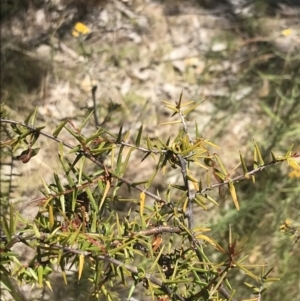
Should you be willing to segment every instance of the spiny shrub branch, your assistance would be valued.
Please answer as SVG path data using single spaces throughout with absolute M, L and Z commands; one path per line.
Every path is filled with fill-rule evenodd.
M 85 269 L 91 269 L 90 278 L 92 282 L 90 299 L 98 300 L 102 296 L 107 300 L 114 300 L 114 285 L 118 280 L 126 287 L 130 287 L 127 298 L 130 299 L 140 283 L 153 299 L 190 301 L 195 300 L 233 300 L 234 290 L 228 280 L 232 270 L 238 268 L 258 283 L 250 288 L 261 295 L 269 279 L 267 274 L 256 276 L 238 258 L 240 251 L 236 249 L 237 242 L 232 240 L 231 228 L 229 236 L 227 250 L 206 233 L 211 230 L 196 224 L 196 209 L 207 210 L 207 203 L 219 205 L 209 192 L 218 188 L 220 199 L 225 198 L 227 186 L 237 211 L 240 206 L 234 184 L 240 181 L 250 179 L 254 182 L 256 174 L 275 164 L 286 161 L 291 165 L 297 164 L 294 159 L 300 155 L 290 148 L 284 156 L 276 156 L 271 152 L 272 161 L 265 163 L 258 145 L 254 141 L 253 169 L 249 170 L 243 157 L 240 153 L 240 165 L 243 173 L 233 177 L 215 152 L 211 153 L 210 148 L 218 148 L 215 144 L 202 138 L 196 125 L 196 136 L 194 140 L 188 129 L 185 116 L 200 104 L 192 102 L 182 103 L 182 95 L 176 104 L 165 102 L 166 107 L 180 118 L 168 124 L 181 123 L 183 127 L 171 143 L 171 136 L 166 142 L 158 137 L 151 139 L 147 137 L 143 139 L 143 125 L 139 129 L 134 143 L 127 142 L 128 134 L 120 127 L 118 134 L 112 134 L 100 126 L 92 135 L 85 137 L 81 132 L 93 114 L 96 120 L 98 116 L 91 112 L 77 128 L 70 120 L 65 120 L 59 124 L 52 134 L 43 131 L 44 126 L 35 127 L 37 110 L 32 113 L 22 122 L 1 118 L 1 124 L 10 124 L 16 136 L 6 141 L 1 141 L 1 147 L 10 148 L 14 154 L 20 147 L 25 148 L 15 159 L 23 163 L 33 163 L 32 158 L 38 154 L 40 148 L 34 148 L 35 143 L 43 136 L 60 144 L 59 159 L 64 171 L 64 179 L 53 173 L 54 182 L 50 184 L 43 183 L 43 197 L 31 201 L 31 205 L 36 204 L 40 209 L 33 222 L 29 222 L 10 205 L 8 212 L 9 219 L 1 218 L 2 229 L 4 233 L 1 237 L 1 273 L 14 277 L 20 281 L 42 287 L 46 285 L 51 289 L 50 277 L 54 264 L 60 267 L 63 278 L 67 284 L 66 269 L 69 264 L 74 267 L 80 280 Z M 157 163 L 148 179 L 133 179 L 123 176 L 128 168 L 133 151 L 138 151 L 144 154 L 142 161 L 152 157 Z M 183 184 L 173 183 L 167 185 L 164 197 L 149 191 L 159 171 L 163 173 L 170 167 L 175 169 L 179 167 Z M 24 267 L 10 248 L 18 242 L 22 242 L 38 251 L 28 267 Z M 115 202 L 121 202 L 122 197 L 116 194 L 122 185 L 127 186 L 129 193 L 133 190 L 138 191 L 139 197 L 130 200 L 131 204 L 127 212 L 118 212 L 113 206 Z M 226 256 L 226 260 L 219 262 L 212 262 L 207 254 L 208 247 L 213 247 L 216 251 Z M 77 141 L 77 145 L 72 145 L 57 137 L 64 128 Z M 97 171 L 87 175 L 84 168 L 86 157 L 97 166 Z M 207 173 L 205 182 L 200 174 L 195 176 L 191 170 L 194 165 Z M 73 162 L 64 154 L 63 147 L 69 149 L 75 156 Z M 216 180 L 211 185 L 211 178 Z M 146 198 L 154 200 L 149 203 Z

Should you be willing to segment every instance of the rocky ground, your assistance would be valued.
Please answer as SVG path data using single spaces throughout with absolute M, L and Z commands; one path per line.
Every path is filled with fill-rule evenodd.
M 46 123 L 49 132 L 64 118 L 80 120 L 93 105 L 91 91 L 92 86 L 97 85 L 97 106 L 100 123 L 106 118 L 110 103 L 121 105 L 108 126 L 113 129 L 126 119 L 126 126 L 134 132 L 143 123 L 151 135 L 170 131 L 169 127 L 156 127 L 169 116 L 161 100 L 177 101 L 182 90 L 184 100 L 205 101 L 191 117 L 191 124 L 197 121 L 203 136 L 211 139 L 222 132 L 222 136 L 217 142 L 224 148 L 235 150 L 249 136 L 249 129 L 255 130 L 264 123 L 259 117 L 260 109 L 257 99 L 266 99 L 270 94 L 270 80 L 261 74 L 251 75 L 251 66 L 271 62 L 275 51 L 284 56 L 294 53 L 299 47 L 299 11 L 287 7 L 277 10 L 271 15 L 259 15 L 258 8 L 243 10 L 215 3 L 214 7 L 190 1 L 148 1 L 144 0 L 124 1 L 59 1 L 49 0 L 42 5 L 29 0 L 27 7 L 21 8 L 2 23 L 3 76 L 3 102 L 13 111 L 11 115 L 18 120 L 37 105 L 41 123 Z M 89 33 L 80 38 L 71 34 L 77 21 L 88 26 Z M 39 156 L 41 172 L 52 169 L 49 153 Z M 265 49 L 272 44 L 275 48 Z

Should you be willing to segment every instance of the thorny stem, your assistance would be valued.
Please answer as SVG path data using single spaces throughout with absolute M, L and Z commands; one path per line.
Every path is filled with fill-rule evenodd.
M 268 166 L 277 164 L 278 163 L 284 161 L 282 160 L 278 161 L 271 161 L 259 167 L 248 172 L 247 175 L 239 175 L 233 178 L 228 179 L 223 181 L 223 182 L 213 184 L 204 188 L 200 191 L 196 192 L 193 196 L 194 197 L 199 194 L 203 194 L 207 191 L 214 189 L 227 184 L 230 182 L 237 182 L 245 179 L 249 177 L 247 176 L 253 175 L 267 168 Z
M 132 233 L 133 236 L 149 236 L 162 233 L 175 233 L 179 234 L 184 230 L 180 227 L 160 226 L 149 229 L 138 231 Z M 137 276 L 138 272 L 136 267 L 129 265 L 127 265 L 120 261 L 107 255 L 99 255 L 95 258 L 105 261 L 109 262 L 117 266 L 122 266 Z M 10 242 L 6 245 L 6 249 L 11 248 L 15 243 L 33 240 L 37 239 L 36 234 L 34 233 L 18 234 L 12 237 Z M 67 252 L 79 255 L 83 255 L 86 257 L 93 256 L 92 252 L 83 251 L 69 247 L 62 246 L 58 244 L 54 245 L 51 245 L 51 247 L 59 248 L 66 252 Z M 158 279 L 154 277 L 147 273 L 144 278 L 161 287 L 164 292 L 170 295 L 172 293 L 171 289 Z M 218 289 L 223 296 L 228 299 L 230 296 L 226 289 L 223 285 L 220 285 Z M 183 298 L 182 296 L 175 294 L 177 300 L 185 301 L 194 300 L 195 295 L 188 298 Z M 45 241 L 52 233 L 48 233 L 40 232 L 40 240 Z M 195 246 L 201 247 L 195 237 L 189 237 Z M 203 261 L 202 256 L 196 252 L 200 261 Z M 0 237 L 0 240 L 7 240 L 7 237 Z M 57 234 L 63 234 L 63 232 L 57 232 Z M 96 233 L 86 233 L 91 235 Z M 230 300 L 235 301 L 235 298 Z
M 188 214 L 188 219 L 189 229 L 193 229 L 192 199 L 198 194 L 203 194 L 207 191 L 227 184 L 230 182 L 236 182 L 245 179 L 249 176 L 261 171 L 271 165 L 274 165 L 284 160 L 272 161 L 249 172 L 245 175 L 240 175 L 228 180 L 208 186 L 199 191 L 194 194 L 191 193 L 188 184 L 186 165 L 187 163 L 184 157 L 177 155 L 180 162 L 182 175 L 183 175 L 185 185 L 187 189 L 189 201 Z M 97 159 L 87 150 L 81 150 L 77 153 L 86 157 L 97 165 L 102 167 L 109 175 L 123 182 L 137 190 L 144 193 L 151 198 L 159 202 L 166 204 L 168 204 L 168 202 L 162 198 L 135 184 L 131 181 L 115 174 L 111 171 L 107 169 L 103 162 Z M 34 132 L 38 132 L 42 135 L 61 144 L 70 149 L 74 149 L 74 146 L 46 132 L 37 129 L 33 126 L 27 124 L 5 119 L 0 119 L 1 122 L 11 124 L 20 125 Z M 96 258 L 107 261 L 117 266 L 123 266 L 134 274 L 138 274 L 137 268 L 125 264 L 115 259 L 108 256 L 98 255 Z M 172 294 L 171 289 L 162 282 L 149 274 L 144 276 L 153 283 L 161 287 L 162 290 L 169 295 Z M 92 256 L 91 253 L 57 245 L 57 248 L 61 248 L 65 251 L 74 253 L 75 254 L 81 254 L 85 256 Z M 160 230 L 148 230 L 142 235 L 147 235 L 147 231 L 151 235 L 157 233 L 168 232 L 165 227 L 161 227 Z M 228 299 L 230 295 L 224 287 L 225 286 L 220 286 L 218 289 L 223 296 Z M 150 152 L 157 153 L 168 152 L 161 150 L 150 150 L 140 147 L 136 148 L 144 152 Z M 176 293 L 175 295 L 177 299 L 183 301 L 186 299 Z M 188 135 L 188 133 L 183 116 L 182 115 L 183 121 L 184 129 Z M 190 238 L 194 243 L 199 244 L 199 242 L 196 242 L 194 237 Z M 121 142 L 125 146 L 129 146 L 125 142 Z M 178 228 L 177 230 L 173 232 L 177 234 Z M 202 254 L 198 254 L 200 258 Z M 16 242 L 19 240 L 16 237 Z
M 193 199 L 191 196 L 191 191 L 189 186 L 189 182 L 187 176 L 187 163 L 186 159 L 179 155 L 177 155 L 178 159 L 180 163 L 182 176 L 183 176 L 184 184 L 185 188 L 187 192 L 188 202 L 188 211 L 186 215 L 188 220 L 188 225 L 189 229 L 192 229 L 194 225 L 193 210 Z M 184 116 L 180 108 L 179 109 L 179 113 L 183 127 L 183 128 L 189 139 L 189 142 L 192 143 L 192 140 L 187 127 Z
M 65 247 L 58 244 L 50 246 L 61 250 L 65 251 L 63 252 L 68 252 L 73 254 L 82 255 L 85 257 L 93 257 L 100 260 L 113 264 L 113 265 L 118 267 L 122 266 L 133 274 L 138 276 L 139 272 L 138 269 L 135 267 L 124 263 L 114 258 L 107 255 L 101 255 L 93 256 L 92 252 L 77 250 L 79 249 L 74 249 L 69 247 Z M 160 287 L 164 292 L 170 296 L 173 295 L 173 291 L 166 285 L 160 280 L 150 274 L 145 274 L 144 279 L 149 281 L 154 284 Z M 185 298 L 176 293 L 174 293 L 176 300 L 185 301 Z
M 180 234 L 183 230 L 183 229 L 179 227 L 163 226 L 158 226 L 160 227 L 156 227 L 144 230 L 133 232 L 130 235 L 130 237 L 135 236 L 133 237 L 144 236 L 150 236 L 158 234 L 167 233 L 175 233 Z M 5 247 L 5 249 L 9 249 L 14 245 L 19 242 L 25 241 L 29 241 L 37 238 L 35 232 L 23 234 L 22 232 L 20 233 L 15 235 L 11 237 L 11 239 Z M 40 234 L 40 239 L 43 240 L 47 239 L 47 238 L 52 234 L 43 232 L 39 232 Z M 85 233 L 92 236 L 95 238 L 97 238 L 101 237 L 101 235 L 93 233 Z M 4 241 L 5 242 L 7 241 L 7 237 L 5 236 L 0 236 L 0 241 Z M 61 232 L 57 231 L 57 234 L 62 234 L 65 232 Z M 121 238 L 129 238 L 129 236 L 124 236 Z
M 132 144 L 128 143 L 122 141 L 120 144 L 128 147 L 134 147 L 136 149 L 141 151 L 145 153 L 149 153 L 150 152 L 154 154 L 166 153 L 169 151 L 167 150 L 154 150 L 152 149 L 150 150 L 146 148 L 140 147 L 138 147 Z
M 1 123 L 18 124 L 27 128 L 32 131 L 37 132 L 42 135 L 61 144 L 70 149 L 74 149 L 74 146 L 46 132 L 37 129 L 33 126 L 19 122 L 11 120 L 4 119 L 0 119 Z M 144 193 L 151 198 L 157 201 L 166 204 L 169 203 L 164 199 L 135 184 L 131 181 L 123 177 L 118 176 L 111 171 L 108 171 L 112 176 L 132 187 L 137 190 Z M 227 184 L 230 182 L 235 182 L 246 179 L 246 175 L 240 175 L 233 178 L 224 181 L 220 183 L 216 183 L 206 187 L 202 189 L 202 190 L 190 195 L 190 199 L 192 199 L 198 194 L 203 194 L 207 191 L 214 189 Z M 77 153 L 80 153 L 99 166 L 107 170 L 103 163 L 92 155 L 86 151 L 82 150 Z M 249 176 L 261 171 L 271 165 L 274 165 L 282 161 L 272 161 L 265 164 L 247 173 Z M 138 147 L 137 149 L 139 149 L 144 152 L 149 152 L 149 150 L 145 148 Z M 160 150 L 154 151 L 156 150 L 151 150 L 151 152 L 156 153 L 160 153 L 165 151 Z M 132 145 L 122 142 L 121 143 L 122 145 L 126 146 L 130 146 Z
M 18 124 L 25 127 L 30 130 L 34 132 L 39 132 L 39 134 L 44 136 L 61 144 L 70 149 L 74 149 L 74 146 L 70 144 L 63 141 L 63 140 L 56 137 L 46 132 L 39 130 L 38 130 L 33 126 L 19 122 L 13 121 L 12 120 L 0 119 L 1 123 L 6 123 L 18 125 Z M 111 171 L 107 171 L 111 174 L 110 175 L 114 177 L 128 185 L 141 192 L 143 192 L 148 196 L 152 198 L 157 201 L 167 204 L 167 201 L 143 188 L 137 185 L 136 185 L 131 181 L 125 178 L 119 176 L 115 174 Z M 77 153 L 81 154 L 99 166 L 100 166 L 106 170 L 107 170 L 106 166 L 102 162 L 86 151 L 82 150 L 81 150 Z
M 192 144 L 192 139 L 189 133 L 185 120 L 184 116 L 181 110 L 179 108 L 179 113 L 183 127 L 183 128 L 185 132 L 188 136 L 190 144 L 191 142 Z
M 178 159 L 180 163 L 182 176 L 183 176 L 184 184 L 185 188 L 187 192 L 188 202 L 188 211 L 186 215 L 187 216 L 189 229 L 192 229 L 194 225 L 193 210 L 193 199 L 191 196 L 191 191 L 189 186 L 189 182 L 187 176 L 187 163 L 186 159 L 179 155 L 177 155 Z M 183 127 L 184 130 L 188 136 L 190 144 L 191 142 L 192 144 L 192 140 L 187 127 L 184 116 L 180 108 L 179 109 L 179 113 Z
M 182 176 L 183 176 L 184 184 L 185 188 L 187 192 L 188 202 L 188 209 L 186 215 L 186 216 L 188 220 L 188 228 L 191 229 L 194 227 L 193 205 L 193 199 L 191 196 L 191 191 L 189 186 L 189 182 L 187 176 L 187 162 L 182 156 L 178 155 L 177 156 L 180 163 Z
M 138 270 L 135 266 L 128 265 L 114 258 L 107 255 L 100 255 L 94 256 L 91 252 L 78 250 L 70 247 L 67 247 L 57 244 L 53 245 L 50 247 L 61 249 L 65 252 L 79 255 L 83 255 L 86 257 L 93 257 L 103 261 L 111 263 L 116 266 L 122 266 L 135 275 L 138 275 Z M 163 233 L 178 233 L 182 232 L 182 229 L 178 227 L 170 227 L 164 226 L 162 227 L 158 227 L 133 233 L 133 235 L 138 236 L 149 236 L 154 234 Z M 144 280 L 145 279 L 159 286 L 164 292 L 170 296 L 173 295 L 173 291 L 166 285 L 160 280 L 150 274 L 145 274 Z M 14 244 L 18 242 L 27 240 L 36 239 L 36 235 L 33 233 L 29 233 L 25 235 L 20 234 L 14 236 L 7 246 L 7 248 L 11 248 Z M 41 237 L 39 239 L 44 240 L 51 234 L 45 233 L 40 232 Z M 175 293 L 176 300 L 185 301 L 185 298 Z M 6 238 L 1 238 L 2 239 L 8 239 Z M 49 245 L 46 246 L 49 247 Z
M 191 198 L 193 198 L 198 194 L 203 194 L 207 191 L 214 189 L 227 184 L 230 182 L 235 182 L 243 180 L 247 178 L 248 176 L 256 174 L 258 172 L 262 171 L 268 167 L 268 166 L 277 164 L 285 160 L 279 160 L 277 161 L 271 161 L 259 167 L 248 172 L 247 175 L 239 175 L 233 178 L 224 181 L 220 183 L 216 183 L 206 187 L 192 195 L 191 194 Z M 33 126 L 16 121 L 3 119 L 1 117 L 0 122 L 24 126 L 25 127 L 32 131 L 38 132 L 42 135 L 61 144 L 70 149 L 74 149 L 74 146 L 46 132 L 37 129 Z M 167 204 L 167 201 L 160 197 L 152 193 L 147 190 L 136 185 L 131 181 L 117 175 L 110 171 L 109 172 L 110 174 L 119 180 L 129 185 L 132 185 L 133 188 L 139 191 L 144 193 L 155 200 Z M 85 151 L 82 150 L 78 152 L 96 164 L 102 167 L 105 167 L 103 163 L 95 158 L 94 156 Z M 162 150 L 150 150 L 154 153 L 158 153 L 167 152 Z M 138 147 L 137 149 L 139 149 L 144 152 L 150 152 L 146 148 L 142 148 Z M 130 146 L 132 145 L 123 142 L 121 142 L 121 145 Z

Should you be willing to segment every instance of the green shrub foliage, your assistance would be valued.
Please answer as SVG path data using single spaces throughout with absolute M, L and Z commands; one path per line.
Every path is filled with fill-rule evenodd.
M 117 300 L 116 286 L 124 286 L 128 301 L 139 290 L 151 300 L 235 300 L 235 291 L 240 288 L 229 285 L 232 271 L 237 269 L 249 276 L 249 295 L 244 298 L 250 300 L 260 300 L 268 282 L 278 280 L 270 277 L 271 269 L 261 268 L 261 273 L 255 274 L 239 255 L 241 251 L 230 227 L 226 246 L 221 246 L 210 234 L 210 230 L 198 220 L 202 212 L 217 206 L 228 195 L 232 200 L 232 205 L 239 211 L 240 204 L 235 187 L 241 181 L 254 181 L 258 173 L 284 161 L 298 169 L 295 158 L 300 155 L 291 148 L 282 157 L 271 153 L 270 161 L 265 162 L 258 144 L 254 142 L 253 158 L 247 158 L 247 163 L 240 153 L 240 163 L 233 172 L 227 170 L 226 165 L 217 153 L 219 148 L 216 144 L 202 137 L 196 123 L 194 130 L 187 127 L 186 116 L 200 104 L 196 102 L 182 103 L 182 96 L 177 103 L 164 102 L 165 106 L 178 118 L 165 124 L 181 123 L 180 129 L 166 140 L 159 137 L 151 138 L 145 135 L 142 125 L 136 133 L 134 139 L 128 139 L 128 133 L 121 127 L 117 133 L 113 133 L 100 126 L 88 137 L 82 131 L 95 115 L 91 112 L 78 128 L 69 120 L 63 120 L 52 133 L 47 133 L 45 127 L 36 125 L 37 109 L 22 122 L 1 118 L 1 128 L 10 127 L 11 137 L 1 142 L 1 150 L 11 150 L 15 159 L 21 164 L 34 164 L 34 158 L 40 150 L 35 145 L 41 139 L 51 139 L 57 142 L 59 161 L 64 171 L 64 176 L 53 173 L 53 182 L 49 184 L 43 181 L 43 197 L 30 201 L 40 208 L 32 223 L 21 216 L 10 203 L 1 217 L 1 275 L 2 287 L 10 291 L 16 300 L 18 295 L 13 279 L 19 282 L 52 289 L 50 277 L 54 269 L 60 271 L 66 284 L 68 283 L 67 270 L 75 271 L 78 282 L 86 272 L 91 284 L 89 288 L 89 300 Z M 139 165 L 135 166 L 135 178 L 128 178 L 125 171 L 132 166 L 132 154 L 140 154 L 141 161 L 150 160 L 153 168 L 150 178 L 144 179 L 140 177 Z M 28 266 L 22 266 L 18 256 L 10 250 L 19 241 L 35 250 L 36 254 Z M 166 175 L 169 169 L 181 179 L 175 183 L 169 182 L 161 193 L 152 190 L 153 182 L 159 174 Z M 61 130 L 67 131 L 75 143 L 71 145 L 60 138 Z M 89 160 L 95 167 L 91 173 L 85 166 Z M 213 256 L 217 252 L 223 256 Z

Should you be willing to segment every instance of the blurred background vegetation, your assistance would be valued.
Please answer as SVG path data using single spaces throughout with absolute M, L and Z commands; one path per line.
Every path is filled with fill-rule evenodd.
M 264 152 L 265 161 L 271 160 L 270 151 L 283 155 L 293 143 L 299 149 L 300 139 L 300 12 L 298 1 L 187 1 L 145 1 L 111 1 L 39 0 L 1 1 L 1 105 L 6 117 L 20 121 L 36 106 L 40 107 L 40 122 L 48 126 L 55 125 L 63 118 L 81 119 L 93 106 L 90 90 L 92 85 L 98 85 L 98 102 L 96 107 L 101 120 L 110 129 L 114 130 L 123 122 L 126 127 L 136 129 L 141 121 L 148 126 L 149 135 L 155 135 L 158 122 L 166 118 L 161 99 L 177 100 L 182 89 L 186 99 L 207 99 L 196 113 L 191 113 L 190 120 L 197 121 L 205 137 L 222 147 L 222 155 L 229 170 L 235 166 L 239 159 L 239 150 L 250 159 L 253 153 L 252 139 L 256 140 Z M 249 264 L 267 263 L 269 267 L 273 267 L 272 275 L 282 279 L 271 285 L 264 295 L 264 301 L 298 300 L 300 295 L 299 244 L 281 232 L 280 228 L 288 218 L 299 224 L 300 196 L 299 174 L 288 167 L 278 165 L 269 169 L 267 174 L 261 174 L 254 185 L 249 181 L 237 184 L 241 208 L 240 212 L 235 211 L 230 200 L 221 203 L 220 208 L 211 209 L 201 221 L 212 228 L 214 238 L 224 247 L 228 238 L 228 226 L 232 225 L 233 235 L 237 237 L 238 245 L 243 251 L 241 256 L 249 254 Z M 14 198 L 22 201 L 39 187 L 29 187 L 17 187 L 6 194 L 7 199 Z M 237 300 L 250 296 L 248 289 L 243 285 L 244 275 L 236 275 L 232 283 L 237 289 Z M 84 301 L 85 281 L 73 286 L 67 300 L 78 300 L 80 295 Z M 89 28 L 90 33 L 79 38 L 71 34 L 76 22 L 81 22 Z M 60 282 L 54 277 L 52 300 L 60 300 L 62 290 Z M 15 166 L 17 174 L 32 173 L 32 170 L 19 170 Z M 1 159 L 2 169 L 6 162 L 8 154 L 3 154 Z M 1 183 L 3 195 L 8 186 Z M 179 58 L 171 56 L 177 51 Z M 157 184 L 160 190 L 167 188 Z M 249 159 L 249 170 L 253 164 Z M 2 131 L 2 136 L 10 134 Z M 199 40 L 197 45 L 195 34 Z

